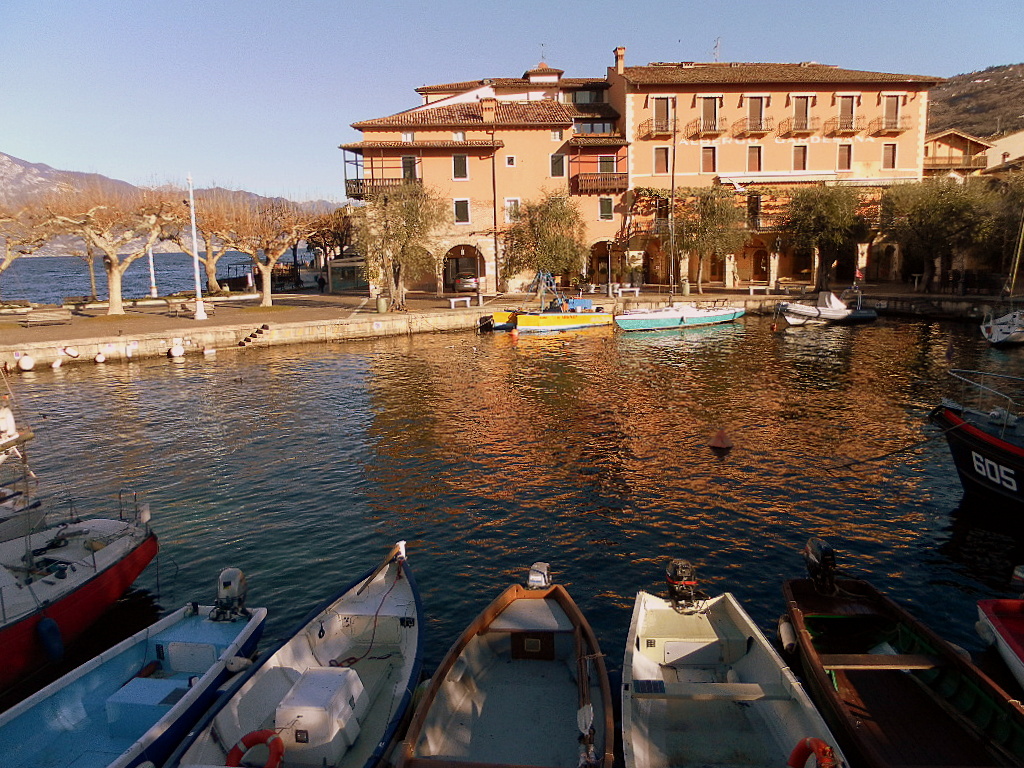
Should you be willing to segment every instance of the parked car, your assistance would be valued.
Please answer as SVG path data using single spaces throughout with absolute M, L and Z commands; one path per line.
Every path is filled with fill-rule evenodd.
M 479 289 L 479 279 L 475 274 L 468 272 L 461 272 L 456 275 L 453 289 L 457 292 L 477 292 Z

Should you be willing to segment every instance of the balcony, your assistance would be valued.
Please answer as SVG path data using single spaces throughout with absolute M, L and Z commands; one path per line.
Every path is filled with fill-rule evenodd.
M 688 137 L 696 137 L 717 136 L 723 134 L 727 131 L 727 121 L 723 118 L 709 119 L 699 118 L 692 121 L 688 124 L 685 132 Z
M 818 117 L 810 117 L 804 118 L 791 117 L 780 121 L 778 128 L 778 132 L 780 136 L 792 136 L 811 135 L 817 133 L 821 127 L 821 119 Z
M 351 199 L 363 199 L 386 191 L 390 189 L 395 189 L 406 184 L 422 184 L 421 180 L 417 179 L 393 178 L 371 179 L 348 179 L 345 183 L 347 197 Z
M 579 173 L 575 175 L 576 194 L 587 194 L 617 192 L 622 192 L 628 190 L 628 178 L 626 173 L 609 172 L 599 173 Z
M 651 138 L 661 136 L 672 135 L 676 129 L 676 123 L 675 119 L 667 118 L 649 118 L 641 123 L 638 131 L 640 138 Z
M 759 119 L 749 118 L 745 118 L 736 122 L 732 126 L 732 135 L 735 137 L 752 136 L 762 136 L 774 131 L 774 117 L 767 116 Z
M 873 135 L 892 135 L 902 133 L 911 129 L 911 121 L 909 116 L 901 116 L 896 118 L 888 118 L 882 117 L 871 120 L 868 126 L 868 132 Z
M 831 118 L 825 121 L 824 132 L 829 135 L 839 136 L 844 135 L 855 135 L 865 130 L 865 118 L 861 116 L 855 116 L 853 117 L 837 117 Z
M 987 167 L 988 160 L 986 154 L 974 154 L 976 155 L 944 156 L 924 157 L 924 168 L 936 170 L 975 169 L 983 169 Z

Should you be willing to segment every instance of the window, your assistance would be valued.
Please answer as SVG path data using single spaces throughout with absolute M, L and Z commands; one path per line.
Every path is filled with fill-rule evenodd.
M 506 167 L 516 167 L 516 157 L 510 155 L 506 157 Z
M 550 157 L 550 177 L 565 177 L 565 155 L 561 154 L 552 154 Z
M 841 171 L 849 171 L 852 167 L 852 144 L 841 144 L 838 148 L 838 154 L 837 169 Z
M 453 179 L 468 179 L 468 155 L 457 154 L 452 156 L 453 166 Z
M 457 224 L 466 224 L 470 223 L 470 199 L 457 199 L 453 201 L 454 205 L 454 222 Z
M 520 198 L 506 198 L 504 202 L 504 214 L 506 223 L 512 223 L 518 220 L 520 211 Z
M 670 171 L 670 147 L 654 147 L 654 174 L 668 174 Z
M 889 95 L 884 97 L 884 102 L 883 106 L 884 110 L 883 125 L 884 129 L 889 130 L 899 130 L 899 114 L 901 97 L 896 95 Z
M 764 105 L 765 101 L 764 97 L 747 97 L 748 115 L 748 130 L 753 131 L 759 131 L 763 130 L 764 124 Z
M 810 96 L 794 96 L 792 100 L 794 112 L 793 113 L 793 129 L 799 131 L 805 131 L 810 130 Z
M 404 156 L 401 158 L 402 166 L 402 178 L 406 180 L 414 180 L 417 178 L 416 163 L 416 156 Z
M 574 126 L 577 133 L 585 134 L 598 133 L 612 133 L 614 129 L 613 123 L 606 121 L 577 121 Z
M 554 141 L 563 141 L 563 129 L 553 129 L 551 132 L 551 139 Z
M 599 90 L 585 90 L 583 91 L 575 91 L 571 93 L 572 102 L 578 104 L 601 103 L 603 100 L 603 92 Z
M 616 158 L 614 155 L 610 156 L 605 155 L 603 156 L 599 156 L 598 161 L 598 173 L 614 173 L 616 170 Z
M 410 143 L 415 141 L 415 133 L 412 131 L 403 131 L 401 134 L 401 140 L 406 143 Z
M 671 130 L 670 123 L 671 116 L 670 101 L 669 97 L 657 97 L 653 99 L 654 103 L 654 114 L 655 130 L 659 132 L 666 132 Z
M 808 166 L 808 147 L 805 145 L 795 145 L 793 148 L 793 171 L 806 171 Z
M 842 130 L 854 130 L 854 115 L 855 97 L 851 95 L 847 96 L 841 96 L 838 98 L 839 108 L 839 128 Z
M 601 197 L 599 200 L 599 220 L 612 220 L 614 208 L 613 199 L 609 197 Z
M 464 142 L 466 139 L 466 135 L 465 131 L 454 131 L 452 135 L 452 140 L 458 142 Z
M 882 168 L 885 169 L 892 170 L 896 168 L 896 153 L 897 145 L 894 143 L 883 144 L 882 163 Z
M 760 172 L 762 169 L 762 146 L 748 146 L 747 151 L 747 172 Z
M 718 97 L 701 97 L 701 109 L 702 129 L 706 131 L 712 131 L 717 130 L 718 118 L 718 105 L 719 101 Z
M 701 173 L 715 173 L 717 169 L 716 156 L 716 148 L 713 146 L 705 146 L 701 148 Z

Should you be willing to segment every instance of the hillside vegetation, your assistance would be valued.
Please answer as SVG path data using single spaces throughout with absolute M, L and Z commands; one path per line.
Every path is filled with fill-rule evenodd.
M 930 108 L 928 129 L 930 133 L 954 128 L 982 138 L 1024 130 L 1024 63 L 989 67 L 981 71 L 957 75 L 940 84 L 930 91 Z

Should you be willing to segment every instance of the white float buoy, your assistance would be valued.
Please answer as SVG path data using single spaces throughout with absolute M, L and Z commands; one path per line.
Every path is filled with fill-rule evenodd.
M 22 371 L 31 371 L 35 365 L 35 359 L 30 355 L 25 354 L 18 358 L 18 368 Z
M 174 358 L 179 358 L 184 356 L 185 351 L 184 347 L 180 344 L 174 344 L 168 351 L 168 356 Z
M 62 350 L 64 354 L 73 359 L 78 358 L 80 354 L 76 347 L 66 347 Z
M 205 355 L 215 355 L 217 351 L 215 348 L 211 348 L 207 347 L 208 348 L 204 348 L 203 353 Z
M 62 361 L 58 358 L 51 363 L 51 368 L 55 370 L 60 368 L 62 363 Z
M 104 363 L 106 359 L 104 355 L 101 353 L 99 353 L 95 356 L 94 361 L 96 363 Z

